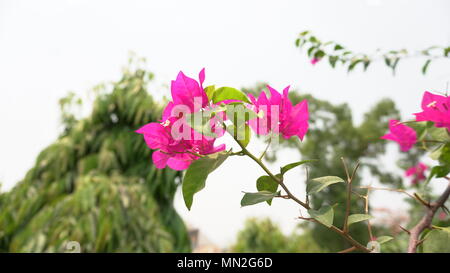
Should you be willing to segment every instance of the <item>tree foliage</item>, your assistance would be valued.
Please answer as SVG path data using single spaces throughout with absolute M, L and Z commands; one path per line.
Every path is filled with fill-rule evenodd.
M 300 233 L 298 229 L 296 229 L 290 234 L 286 236 L 281 231 L 278 225 L 267 218 L 257 219 L 259 218 L 250 218 L 246 220 L 244 228 L 238 233 L 235 244 L 231 246 L 230 250 L 233 252 L 248 253 L 292 253 L 323 252 L 324 250 L 314 241 L 309 233 Z
M 173 207 L 173 197 L 178 185 L 181 173 L 169 169 L 159 170 L 151 164 L 151 152 L 134 131 L 142 124 L 157 120 L 160 116 L 161 106 L 153 100 L 146 90 L 148 81 L 152 78 L 152 74 L 142 69 L 138 63 L 136 67 L 126 70 L 120 80 L 109 85 L 101 85 L 96 88 L 97 96 L 93 105 L 92 113 L 86 118 L 78 118 L 72 111 L 80 103 L 73 94 L 61 100 L 62 118 L 64 129 L 60 137 L 40 153 L 35 164 L 21 181 L 10 191 L 0 195 L 0 252 L 66 252 L 66 244 L 70 241 L 80 242 L 82 252 L 182 252 L 191 250 L 185 225 Z

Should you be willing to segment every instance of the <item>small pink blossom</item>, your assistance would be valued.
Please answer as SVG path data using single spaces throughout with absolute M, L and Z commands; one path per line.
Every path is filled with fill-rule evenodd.
M 434 122 L 436 127 L 443 127 L 450 131 L 450 97 L 439 95 L 433 94 L 428 91 L 424 93 L 422 100 L 421 107 L 423 111 L 419 113 L 415 113 L 416 121 L 429 121 Z
M 311 62 L 312 66 L 313 65 L 317 64 L 320 60 L 319 58 L 312 58 L 310 62 Z
M 438 218 L 440 218 L 438 219 L 442 221 L 446 220 L 447 216 L 448 215 L 444 212 L 440 212 Z
M 395 141 L 399 143 L 402 152 L 403 151 L 407 151 L 411 149 L 417 141 L 417 136 L 415 130 L 410 127 L 400 123 L 399 121 L 395 120 L 391 120 L 390 119 L 389 124 L 390 133 L 386 134 L 380 138 L 383 139 Z
M 425 172 L 428 168 L 428 166 L 422 163 L 420 163 L 415 166 L 411 167 L 405 171 L 405 176 L 408 177 L 412 176 L 412 178 L 411 182 L 413 185 L 417 184 L 421 181 L 422 181 L 426 179 Z
M 269 86 L 267 86 L 271 94 L 270 98 L 267 98 L 265 92 L 262 92 L 256 100 L 253 95 L 249 94 L 249 97 L 253 104 L 251 107 L 256 113 L 263 112 L 263 117 L 251 120 L 249 122 L 250 127 L 258 134 L 265 135 L 270 132 L 277 133 L 281 133 L 286 140 L 292 136 L 297 135 L 302 140 L 308 129 L 309 124 L 308 123 L 309 116 L 308 109 L 308 104 L 305 99 L 293 107 L 292 102 L 288 99 L 289 86 L 284 89 L 282 95 L 276 90 Z

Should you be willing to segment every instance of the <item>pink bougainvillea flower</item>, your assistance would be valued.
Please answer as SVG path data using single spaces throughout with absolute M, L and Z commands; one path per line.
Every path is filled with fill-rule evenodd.
M 284 89 L 282 95 L 276 90 L 269 86 L 267 86 L 270 92 L 270 98 L 267 98 L 266 94 L 262 91 L 257 100 L 253 95 L 249 94 L 249 97 L 253 105 L 249 107 L 254 111 L 258 113 L 262 110 L 263 116 L 249 121 L 250 127 L 258 134 L 265 135 L 271 132 L 276 133 L 281 133 L 284 138 L 287 139 L 295 135 L 299 137 L 302 141 L 309 127 L 308 121 L 309 117 L 308 108 L 308 104 L 306 99 L 294 106 L 292 104 L 288 97 L 289 86 Z
M 399 121 L 395 120 L 391 120 L 390 119 L 389 124 L 390 133 L 387 134 L 381 137 L 381 139 L 385 139 L 395 141 L 399 143 L 402 152 L 403 151 L 407 151 L 411 149 L 417 141 L 417 136 L 415 130 L 410 127 L 400 123 Z
M 405 176 L 408 177 L 412 176 L 411 184 L 417 184 L 421 181 L 425 180 L 426 179 L 425 172 L 428 168 L 428 166 L 422 163 L 420 163 L 415 166 L 411 167 L 405 171 Z
M 184 74 L 181 70 L 176 78 L 177 79 L 171 82 L 171 92 L 174 105 L 184 105 L 188 107 L 191 112 L 196 112 L 208 105 L 208 99 L 206 93 L 202 87 L 205 77 L 205 72 L 203 68 L 199 74 L 199 75 L 200 83 L 195 80 L 184 75 Z
M 187 169 L 192 162 L 198 159 L 202 156 L 218 152 L 225 150 L 225 145 L 213 146 L 216 138 L 204 136 L 188 126 L 185 119 L 187 114 L 198 111 L 208 106 L 208 99 L 202 85 L 205 78 L 205 73 L 203 68 L 199 75 L 200 83 L 186 76 L 181 71 L 178 75 L 176 80 L 172 82 L 171 88 L 173 101 L 169 102 L 163 111 L 160 122 L 153 122 L 145 125 L 135 132 L 142 134 L 147 145 L 151 149 L 155 149 L 152 155 L 153 162 L 157 168 L 164 168 L 167 166 L 175 170 L 182 170 Z M 182 130 L 186 130 L 187 134 L 182 135 L 182 137 L 177 136 L 177 128 L 173 128 L 176 123 Z
M 443 127 L 450 131 L 450 97 L 439 95 L 433 94 L 428 91 L 424 93 L 422 100 L 421 107 L 423 111 L 419 113 L 415 113 L 416 121 L 429 121 L 434 122 L 436 127 Z
M 191 127 L 186 127 L 189 132 L 190 136 L 188 139 L 182 138 L 178 139 L 173 136 L 172 125 L 181 120 L 172 117 L 161 123 L 154 122 L 145 125 L 136 131 L 137 133 L 142 134 L 147 145 L 151 149 L 156 149 L 152 156 L 155 166 L 160 169 L 168 166 L 173 169 L 178 170 L 182 170 L 187 169 L 192 162 L 198 159 L 202 156 L 218 152 L 225 150 L 225 145 L 214 146 L 215 138 L 208 138 L 196 132 Z
M 310 62 L 311 62 L 312 66 L 313 65 L 317 64 L 320 60 L 319 58 L 312 58 Z

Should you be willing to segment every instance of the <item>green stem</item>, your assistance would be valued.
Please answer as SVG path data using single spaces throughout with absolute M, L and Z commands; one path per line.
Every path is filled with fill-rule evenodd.
M 277 177 L 267 168 L 263 162 L 246 149 L 246 148 L 239 140 L 235 139 L 235 140 L 239 145 L 241 148 L 243 153 L 248 156 L 258 164 L 272 179 L 280 185 L 289 197 L 289 198 L 293 200 L 299 204 L 303 207 L 307 209 L 311 209 L 309 205 L 295 197 L 284 184 L 282 178 L 281 179 Z
M 312 208 L 307 203 L 303 202 L 294 196 L 289 190 L 283 182 L 283 179 L 276 176 L 269 170 L 261 160 L 248 151 L 244 145 L 238 140 L 234 138 L 235 140 L 242 149 L 242 153 L 248 156 L 254 161 L 275 181 L 281 186 L 286 193 L 288 197 L 303 207 L 308 210 Z M 331 225 L 330 229 L 338 234 L 352 245 L 358 249 L 364 252 L 369 252 L 371 251 L 351 237 L 348 233 L 343 231 L 336 227 L 337 226 Z M 357 166 L 354 171 L 356 173 Z M 352 177 L 355 175 L 353 173 Z M 315 221 L 318 223 L 320 222 Z

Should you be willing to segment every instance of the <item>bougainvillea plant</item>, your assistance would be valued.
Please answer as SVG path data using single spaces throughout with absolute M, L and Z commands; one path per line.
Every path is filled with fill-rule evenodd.
M 328 61 L 329 65 L 334 68 L 340 65 L 345 68 L 350 72 L 354 71 L 357 67 L 361 66 L 365 72 L 369 68 L 370 64 L 379 61 L 383 61 L 386 66 L 395 74 L 398 65 L 401 60 L 416 57 L 420 57 L 425 59 L 421 69 L 422 73 L 426 74 L 432 62 L 439 59 L 446 59 L 450 58 L 450 46 L 431 46 L 422 50 L 412 51 L 405 48 L 397 50 L 385 50 L 377 49 L 376 51 L 369 53 L 356 52 L 334 41 L 322 41 L 309 31 L 303 31 L 298 36 L 295 42 L 296 47 L 300 49 L 305 49 L 311 64 L 315 64 L 322 61 Z
M 142 134 L 149 148 L 155 150 L 152 156 L 153 162 L 158 169 L 167 167 L 177 170 L 186 170 L 182 184 L 182 192 L 187 209 L 191 209 L 195 194 L 204 188 L 208 175 L 220 166 L 224 161 L 233 156 L 248 156 L 266 173 L 256 180 L 256 192 L 245 193 L 241 201 L 241 207 L 266 202 L 269 206 L 274 198 L 289 199 L 295 202 L 301 207 L 307 210 L 309 217 L 299 216 L 299 219 L 320 223 L 338 234 L 352 246 L 342 251 L 379 252 L 381 244 L 393 239 L 389 236 L 373 236 L 370 221 L 372 217 L 369 213 L 369 192 L 376 190 L 397 190 L 386 188 L 377 188 L 369 186 L 352 189 L 352 182 L 358 170 L 359 162 L 351 169 L 345 160 L 341 158 L 346 174 L 345 179 L 332 175 L 306 179 L 306 196 L 304 200 L 293 195 L 286 185 L 284 179 L 285 173 L 296 167 L 309 163 L 313 164 L 314 159 L 308 159 L 281 166 L 277 172 L 270 171 L 263 160 L 268 147 L 274 143 L 270 141 L 262 154 L 257 156 L 247 149 L 253 131 L 255 135 L 270 137 L 270 140 L 297 138 L 301 140 L 307 135 L 309 114 L 307 101 L 303 101 L 294 106 L 288 97 L 289 86 L 283 89 L 282 93 L 267 85 L 268 93 L 263 92 L 256 98 L 231 87 L 202 86 L 205 80 L 205 69 L 199 73 L 199 80 L 191 79 L 181 71 L 171 85 L 172 99 L 164 109 L 160 122 L 146 124 L 135 132 Z M 420 162 L 406 170 L 405 175 L 410 178 L 412 184 L 427 183 L 434 177 L 450 180 L 447 176 L 450 171 L 450 100 L 448 96 L 425 92 L 422 101 L 422 112 L 415 114 L 416 120 L 401 122 L 393 119 L 389 123 L 389 132 L 380 138 L 397 142 L 402 153 L 417 148 L 430 150 L 431 158 L 440 163 L 433 167 L 427 177 L 425 173 L 429 167 Z M 424 206 L 426 212 L 421 220 L 410 230 L 403 229 L 410 235 L 408 251 L 415 252 L 421 243 L 425 249 L 448 247 L 440 238 L 450 235 L 450 228 L 432 226 L 431 222 L 437 211 L 441 210 L 440 217 L 448 212 L 444 204 L 450 194 L 450 184 L 436 201 L 428 200 L 417 193 L 412 194 L 400 190 Z M 327 205 L 317 208 L 310 207 L 309 197 L 330 186 L 345 185 L 346 198 L 344 224 L 341 228 L 333 224 L 335 207 Z M 349 226 L 355 223 L 367 221 L 370 242 L 358 242 L 350 235 Z M 239 151 L 228 150 L 225 144 L 215 145 L 216 140 L 228 133 L 240 147 Z M 358 214 L 350 214 L 351 197 L 364 198 L 366 210 Z M 415 123 L 414 129 L 406 124 Z M 425 229 L 432 230 L 424 236 Z

